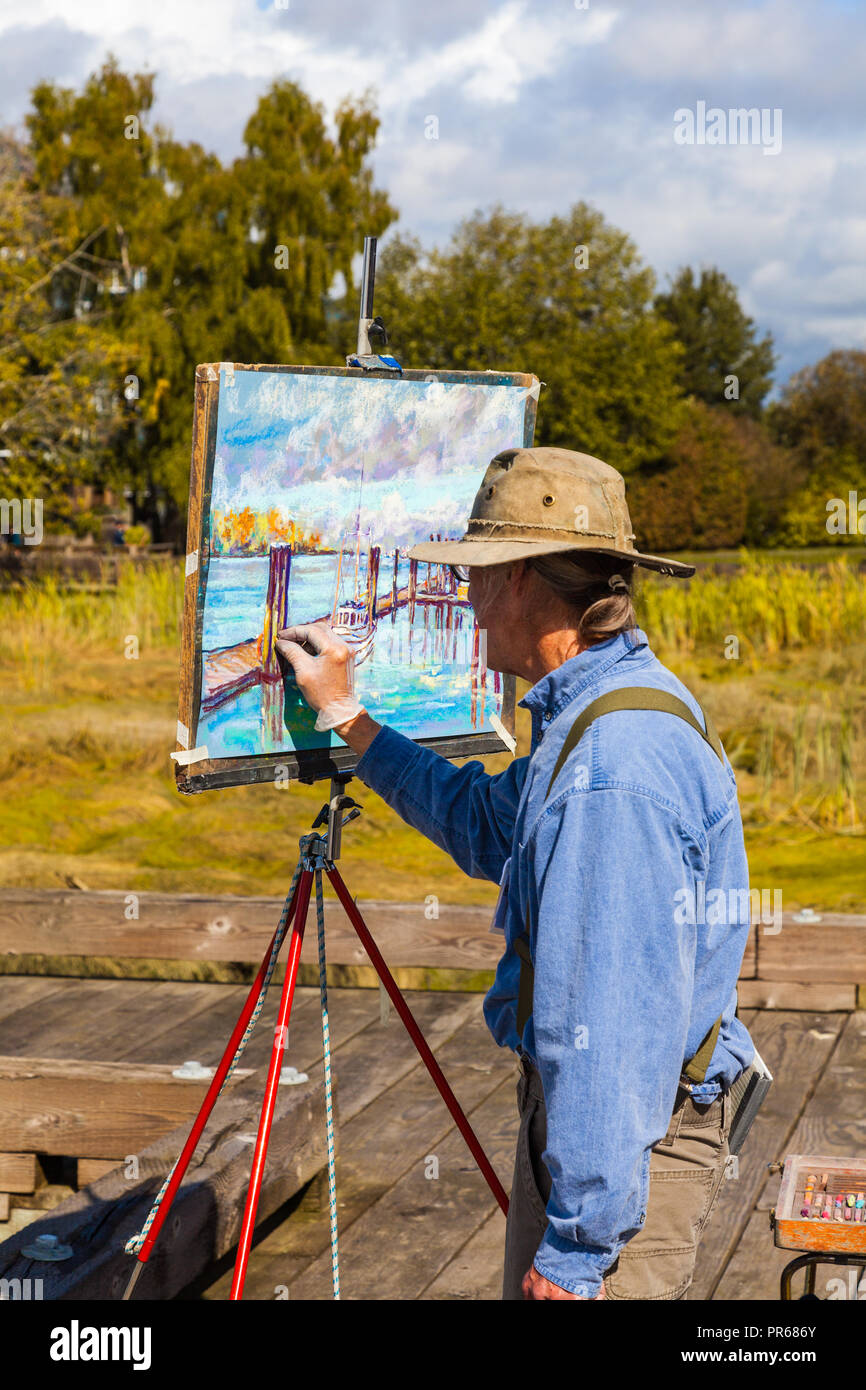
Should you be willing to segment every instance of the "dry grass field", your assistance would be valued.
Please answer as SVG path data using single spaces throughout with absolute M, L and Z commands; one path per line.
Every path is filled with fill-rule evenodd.
M 324 799 L 324 786 L 237 788 L 186 798 L 176 793 L 170 755 L 175 739 L 180 565 L 162 563 L 125 570 L 116 589 L 72 593 L 53 583 L 0 593 L 0 662 L 3 696 L 0 712 L 0 883 L 26 886 L 149 889 L 180 892 L 281 893 L 290 879 L 298 842 Z M 640 619 L 655 651 L 709 707 L 738 775 L 753 885 L 783 890 L 785 905 L 861 912 L 866 902 L 866 589 L 856 553 L 818 565 L 741 553 L 735 565 L 710 566 L 687 584 L 647 577 L 639 598 Z M 364 814 L 345 836 L 345 873 L 358 896 L 413 901 L 434 892 L 444 901 L 493 902 L 494 886 L 466 879 L 443 854 L 401 823 L 378 798 L 359 788 Z M 519 752 L 527 748 L 528 724 L 520 718 Z M 491 772 L 507 765 L 503 755 L 485 760 Z

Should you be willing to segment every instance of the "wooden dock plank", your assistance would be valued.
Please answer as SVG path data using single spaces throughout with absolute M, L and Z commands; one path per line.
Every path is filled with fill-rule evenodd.
M 714 1295 L 714 1301 L 731 1301 L 750 1300 L 771 1301 L 779 1299 L 779 1282 L 782 1270 L 796 1254 L 775 1248 L 767 1211 L 754 1210 L 748 1216 L 747 1223 L 732 1255 L 726 1266 Z M 795 1289 L 798 1295 L 802 1290 L 802 1274 Z
M 0 907 L 0 955 L 89 956 L 260 963 L 280 917 L 284 899 L 227 896 L 215 898 L 155 893 L 138 893 L 138 919 L 129 921 L 123 916 L 128 895 L 121 892 L 74 892 L 6 889 Z M 489 932 L 490 908 L 438 903 L 438 918 L 429 917 L 430 905 L 360 900 L 358 905 L 390 968 L 410 967 L 493 971 L 501 953 L 501 940 Z M 367 956 L 336 898 L 324 897 L 329 962 L 335 965 L 367 965 Z M 316 931 L 307 930 L 301 962 L 317 962 Z
M 406 1078 L 416 1067 L 421 1069 L 430 1092 L 436 1098 L 447 1118 L 447 1112 L 402 1022 L 393 1013 L 385 1025 L 378 1023 L 378 999 L 375 1016 L 366 1030 L 353 1041 L 357 1044 L 336 1054 L 341 1090 L 341 1125 L 345 1125 L 352 1117 L 374 1102 L 384 1089 L 396 1086 L 402 1090 Z M 444 1068 L 443 1055 L 459 1062 L 459 1055 L 444 1051 L 448 1042 L 465 1023 L 480 1014 L 480 1001 L 473 995 L 451 995 L 420 991 L 405 996 L 414 1017 L 432 1050 Z
M 129 1057 L 135 1058 L 143 1044 L 167 1031 L 185 1025 L 192 1028 L 196 1019 L 207 1014 L 224 997 L 222 985 L 187 982 L 142 980 L 137 981 L 113 980 L 91 1028 L 81 1027 L 65 1032 L 66 1042 L 77 1050 L 72 1055 L 103 1060 L 119 1060 Z
M 498 1206 L 420 1295 L 426 1300 L 448 1300 L 501 1301 L 504 1272 L 504 1255 L 506 1220 Z
M 101 1158 L 80 1158 L 77 1163 L 77 1185 L 79 1189 L 84 1187 L 102 1177 L 107 1173 L 113 1171 L 118 1165 L 118 1160 Z
M 219 1062 L 248 990 L 229 987 L 232 997 L 217 1000 L 212 1011 L 155 1038 L 136 1055 L 143 1061 L 166 1062 L 180 1055 L 194 1057 L 205 1065 L 214 1065 Z M 289 1026 L 286 1062 L 302 1072 L 321 1065 L 322 1045 L 321 1017 L 318 990 L 297 987 Z M 378 1000 L 370 991 L 341 991 L 331 993 L 341 1004 L 336 1010 L 331 1005 L 330 1034 L 333 1053 L 349 1037 L 362 1028 L 378 1013 Z M 272 1048 L 274 1019 L 278 1005 L 279 991 L 273 985 L 252 1037 L 243 1055 L 244 1066 L 266 1065 Z M 225 996 L 228 991 L 224 986 L 210 986 Z
M 135 1153 L 185 1121 L 190 1125 L 206 1093 L 208 1082 L 176 1079 L 170 1067 L 124 1062 L 100 1062 L 62 1059 L 0 1056 L 0 1113 L 3 1117 L 3 1142 L 9 1151 L 121 1159 Z
M 756 1047 L 774 1075 L 774 1083 L 746 1141 L 731 1178 L 723 1184 L 716 1208 L 700 1242 L 693 1283 L 686 1296 L 689 1301 L 705 1300 L 715 1296 L 714 1291 L 743 1234 L 751 1213 L 768 1179 L 768 1164 L 784 1156 L 798 1117 L 827 1064 L 848 1015 L 789 1013 L 768 1010 L 760 1012 L 746 1023 Z
M 866 1158 L 866 1013 L 859 1011 L 846 1016 L 841 1035 L 819 1085 L 805 1107 L 787 1147 L 787 1152 L 849 1156 Z M 822 1016 L 820 1027 L 826 1028 L 826 1019 Z
M 822 913 L 820 923 L 798 923 L 791 914 L 783 914 L 782 929 L 777 933 L 768 933 L 761 929 L 757 936 L 757 978 L 771 980 L 853 983 L 866 983 L 866 915 Z
M 424 1167 L 428 1153 L 435 1157 L 434 1151 L 454 1129 L 453 1120 L 426 1069 L 413 1050 L 405 1050 L 406 1073 L 400 1075 L 392 1065 L 387 1089 L 377 1088 L 376 1100 L 341 1119 L 341 1168 L 357 1183 L 366 1174 L 373 1174 L 378 1185 L 388 1187 L 414 1165 Z M 516 1072 L 513 1059 L 491 1056 L 492 1044 L 482 1018 L 472 1016 L 461 1023 L 459 1012 L 451 1015 L 439 1014 L 439 1030 L 453 1029 L 450 1037 L 436 1039 L 435 1055 L 464 1111 L 469 1114 L 506 1079 L 513 1078 L 516 1088 Z M 356 1105 L 359 1091 L 347 1077 L 349 1061 L 367 1060 L 358 1046 L 347 1057 L 338 1059 L 341 1089 L 341 1118 L 346 1116 L 351 1106 L 344 1099 L 347 1090 L 353 1090 Z M 395 1040 L 388 1047 L 388 1059 L 394 1058 Z M 466 1162 L 475 1164 L 466 1149 Z
M 830 1012 L 854 1010 L 857 1006 L 857 984 L 846 984 L 809 981 L 747 980 L 741 979 L 738 985 L 738 997 L 742 1006 L 765 1009 L 798 1010 L 811 1011 L 820 1010 Z
M 0 973 L 58 971 L 121 974 L 126 960 L 128 972 L 168 970 L 201 972 L 246 968 L 260 961 L 283 907 L 281 898 L 209 897 L 152 893 L 137 894 L 139 918 L 127 921 L 128 893 L 7 889 L 0 907 Z M 791 913 L 783 914 L 781 931 L 768 933 L 760 923 L 751 931 L 740 971 L 744 1003 L 766 1006 L 767 999 L 778 999 L 777 1007 L 848 1008 L 856 986 L 866 987 L 866 915 L 825 914 L 819 924 L 797 923 Z M 464 988 L 486 989 L 501 951 L 501 942 L 488 931 L 490 908 L 440 903 L 434 918 L 425 902 L 399 903 L 370 900 L 358 904 L 394 972 L 452 971 Z M 335 898 L 325 897 L 330 976 L 341 983 L 374 983 L 366 956 Z M 316 966 L 315 933 L 307 933 L 302 958 L 302 983 L 312 983 Z M 437 988 L 437 981 L 402 976 L 404 984 Z
M 77 1029 L 96 1026 L 102 1011 L 112 998 L 116 1000 L 119 996 L 114 986 L 121 984 L 127 994 L 135 990 L 134 982 L 103 980 L 72 981 L 55 981 L 60 987 L 43 1003 L 17 1010 L 14 1014 L 0 1019 L 0 1054 L 12 1056 L 38 1055 L 43 1049 L 49 1049 L 51 1039 L 72 1033 Z
M 376 1016 L 364 1031 L 357 1034 L 334 1055 L 334 1066 L 340 1085 L 340 1161 L 338 1173 L 338 1221 L 342 1233 L 413 1164 L 420 1165 L 454 1128 L 450 1115 L 400 1021 L 393 1017 L 383 1027 Z M 485 1026 L 478 1001 L 455 995 L 438 999 L 424 992 L 407 999 L 462 1107 L 469 1113 L 506 1077 L 515 1075 L 513 1057 L 495 1047 Z M 275 1285 L 290 1286 L 312 1259 L 330 1248 L 327 1210 L 315 1214 L 291 1215 L 252 1252 L 248 1285 L 249 1297 L 272 1298 Z M 228 1271 L 209 1288 L 206 1297 L 225 1298 L 232 1278 Z
M 425 1164 L 417 1162 L 347 1229 L 341 1245 L 343 1299 L 418 1299 L 496 1208 L 485 1181 L 455 1129 L 437 1147 L 438 1179 L 425 1179 Z M 494 1168 L 501 1173 L 511 1172 L 518 1124 L 514 1082 L 512 1076 L 501 1083 L 471 1114 L 472 1124 Z M 330 1289 L 330 1257 L 325 1252 L 288 1286 L 291 1299 L 328 1298 Z
M 194 1051 L 180 1058 L 172 1045 L 173 1040 L 185 1031 L 194 1039 L 200 1029 L 209 1029 L 214 1012 L 224 1004 L 226 991 L 236 987 L 185 982 L 135 981 L 136 990 L 147 985 L 147 994 L 136 1009 L 126 1003 L 107 1020 L 104 1037 L 89 1044 L 91 1055 L 112 1060 L 150 1061 L 176 1064 L 195 1057 Z M 248 990 L 240 986 L 232 1026 Z M 165 1037 L 167 1041 L 163 1047 L 161 1040 Z
M 43 1179 L 35 1152 L 1 1152 L 0 1157 L 0 1191 L 8 1193 L 32 1194 Z
M 752 979 L 756 976 L 757 964 L 756 927 L 749 932 L 739 972 L 739 981 L 744 982 Z
M 31 1278 L 36 1267 L 19 1250 L 41 1233 L 50 1232 L 73 1245 L 74 1256 L 61 1264 L 39 1264 L 46 1299 L 119 1299 L 135 1264 L 123 1249 L 127 1237 L 139 1231 L 155 1196 L 187 1137 L 187 1125 L 170 1132 L 138 1155 L 142 1179 L 127 1181 L 122 1168 L 113 1171 L 0 1244 L 0 1278 Z M 249 1174 L 250 1146 L 241 1136 L 257 1127 L 265 1076 L 257 1071 L 220 1099 L 175 1201 L 168 1222 L 135 1291 L 137 1299 L 170 1299 L 193 1280 L 208 1263 L 223 1256 L 237 1242 Z M 258 1220 L 263 1220 L 303 1187 L 325 1162 L 324 1099 L 322 1082 L 300 1087 L 283 1087 L 278 1090 L 268 1161 L 265 1166 Z
M 11 1033 L 15 1027 L 12 1021 L 19 1011 L 27 1011 L 38 1006 L 42 1007 L 63 988 L 65 981 L 58 978 L 49 977 L 13 976 L 4 976 L 0 988 L 0 1025 L 9 1020 L 10 1026 L 7 1032 Z
M 66 988 L 40 1005 L 40 1018 L 21 1033 L 0 1019 L 0 1053 L 7 1055 L 57 1055 L 85 1060 L 117 1060 L 138 1056 L 139 1051 L 162 1033 L 210 1010 L 222 997 L 223 986 L 154 981 L 103 981 L 94 1007 L 89 1007 L 94 997 L 87 992 L 83 1000 L 77 992 L 72 993 L 73 1009 L 65 1001 L 65 996 L 76 989 L 76 980 L 58 981 Z M 160 1056 L 152 1060 L 168 1061 L 172 1058 Z
M 214 1066 L 219 1062 L 249 993 L 247 986 L 201 985 L 196 988 L 209 990 L 209 1001 L 206 1008 L 198 1011 L 191 1017 L 181 1016 L 164 1029 L 138 1038 L 128 1055 L 142 1062 L 165 1063 L 196 1059 L 203 1065 Z M 255 1052 L 256 1061 L 247 1060 L 255 1054 L 252 1050 L 266 1033 L 268 1055 L 273 1039 L 271 1027 L 280 991 L 272 984 L 255 1032 L 244 1056 L 244 1065 L 257 1066 L 262 1059 Z M 296 998 L 298 1015 L 308 1007 L 306 999 Z M 177 988 L 184 989 L 190 987 L 181 983 Z

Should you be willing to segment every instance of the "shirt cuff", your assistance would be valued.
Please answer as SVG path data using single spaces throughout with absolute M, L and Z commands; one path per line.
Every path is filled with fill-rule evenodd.
M 715 1081 L 710 1082 L 698 1083 L 693 1084 L 692 1088 L 689 1094 L 691 1099 L 694 1103 L 701 1104 L 709 1103 L 717 1099 L 722 1092 L 721 1085 Z
M 411 759 L 418 755 L 418 746 L 409 738 L 388 726 L 382 726 L 362 756 L 355 769 L 355 774 L 373 791 L 384 798 L 397 786 L 406 770 Z
M 577 1242 L 565 1242 L 549 1226 L 532 1263 L 536 1271 L 551 1282 L 568 1291 L 586 1299 L 593 1299 L 600 1293 L 604 1275 L 616 1259 L 616 1255 L 601 1254 Z

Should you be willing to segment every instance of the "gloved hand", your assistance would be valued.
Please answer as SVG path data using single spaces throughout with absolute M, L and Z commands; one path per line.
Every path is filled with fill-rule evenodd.
M 354 657 L 347 644 L 335 636 L 326 623 L 289 626 L 278 633 L 275 645 L 291 664 L 296 683 L 309 706 L 319 712 L 314 729 L 324 731 L 345 723 L 363 711 L 364 707 L 354 696 Z M 316 654 L 311 654 L 305 647 L 312 647 Z

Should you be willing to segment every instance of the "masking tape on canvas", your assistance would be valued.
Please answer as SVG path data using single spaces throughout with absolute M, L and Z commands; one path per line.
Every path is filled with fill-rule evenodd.
M 496 714 L 492 713 L 490 717 L 491 726 L 508 748 L 512 755 L 516 752 L 517 745 L 516 740 L 509 732 Z
M 186 554 L 185 573 L 187 577 L 196 572 L 198 565 L 198 549 Z
M 189 746 L 189 730 L 185 724 L 178 720 L 177 723 L 177 736 L 176 741 L 186 750 Z
M 225 375 L 225 383 L 227 387 L 234 387 L 234 376 L 235 370 L 234 363 L 230 362 L 220 362 L 219 367 L 220 373 Z
M 183 766 L 210 758 L 206 744 L 190 750 L 172 752 L 170 756 L 178 765 Z

